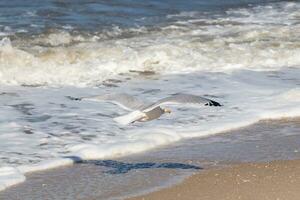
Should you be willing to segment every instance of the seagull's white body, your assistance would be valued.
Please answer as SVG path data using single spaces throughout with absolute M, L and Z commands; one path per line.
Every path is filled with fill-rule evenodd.
M 114 118 L 114 122 L 115 121 L 120 124 L 125 125 L 138 121 L 143 122 L 148 121 L 159 118 L 162 114 L 166 113 L 170 113 L 170 110 L 161 108 L 161 106 L 165 105 L 180 104 L 190 104 L 208 106 L 222 106 L 218 102 L 199 96 L 187 94 L 177 94 L 161 99 L 154 103 L 150 104 L 143 102 L 132 96 L 127 94 L 116 94 L 100 95 L 88 97 L 84 97 L 78 98 L 68 97 L 72 100 L 84 100 L 101 101 L 105 101 L 110 102 L 117 105 L 126 110 L 131 111 L 131 112 L 125 115 Z
M 124 115 L 114 118 L 114 122 L 115 121 L 120 124 L 125 125 L 129 124 L 133 122 L 138 121 L 144 117 L 146 117 L 146 115 L 142 112 L 138 110 L 134 111 L 133 111 L 125 115 Z

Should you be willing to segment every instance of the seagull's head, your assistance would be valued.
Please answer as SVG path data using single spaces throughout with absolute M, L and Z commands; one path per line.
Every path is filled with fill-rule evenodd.
M 166 113 L 170 114 L 172 112 L 170 111 L 172 110 L 165 108 L 163 109 L 164 113 Z

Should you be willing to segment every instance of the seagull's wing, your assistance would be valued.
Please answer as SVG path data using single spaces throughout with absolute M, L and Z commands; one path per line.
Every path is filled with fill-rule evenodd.
M 156 107 L 163 105 L 190 104 L 208 106 L 221 106 L 221 104 L 215 101 L 199 96 L 188 94 L 177 94 L 161 99 L 156 102 L 155 103 L 148 106 L 144 107 L 143 112 L 147 112 L 155 108 Z
M 94 101 L 109 102 L 117 105 L 124 109 L 129 111 L 138 110 L 146 106 L 147 104 L 140 100 L 130 95 L 123 93 L 119 93 L 121 94 L 108 94 L 92 96 L 76 98 L 72 97 L 66 97 L 72 100 L 87 100 Z

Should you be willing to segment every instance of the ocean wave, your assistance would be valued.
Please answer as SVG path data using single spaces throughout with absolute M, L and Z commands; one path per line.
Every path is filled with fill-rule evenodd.
M 12 42 L 7 36 L 0 41 L 0 85 L 38 85 L 61 86 L 71 85 L 80 87 L 85 86 L 95 86 L 107 79 L 115 77 L 122 73 L 126 73 L 132 70 L 145 71 L 152 71 L 163 74 L 178 73 L 198 71 L 217 71 L 224 72 L 239 69 L 264 70 L 276 70 L 286 67 L 300 67 L 300 38 L 300 21 L 298 11 L 300 3 L 293 3 L 289 2 L 227 11 L 225 15 L 215 18 L 196 18 L 183 21 L 178 20 L 174 23 L 162 27 L 152 28 L 141 27 L 139 28 L 123 29 L 116 27 L 109 31 L 91 34 L 75 34 L 65 31 L 56 31 L 29 39 L 12 38 Z M 193 11 L 189 16 L 196 16 Z

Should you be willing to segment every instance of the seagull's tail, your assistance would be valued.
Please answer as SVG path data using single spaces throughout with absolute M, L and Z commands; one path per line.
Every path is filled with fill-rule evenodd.
M 128 114 L 114 118 L 113 120 L 122 125 L 127 125 L 144 117 L 145 117 L 145 114 L 142 112 L 138 110 L 131 112 Z

